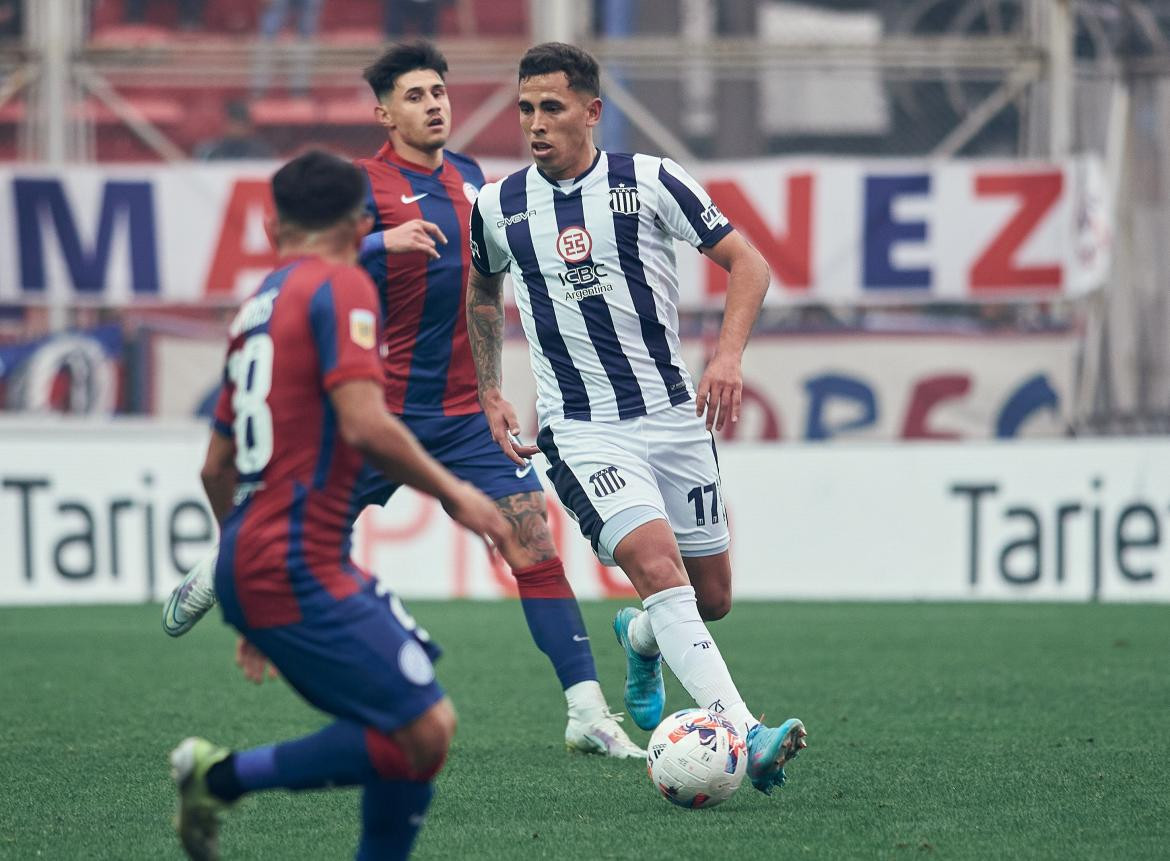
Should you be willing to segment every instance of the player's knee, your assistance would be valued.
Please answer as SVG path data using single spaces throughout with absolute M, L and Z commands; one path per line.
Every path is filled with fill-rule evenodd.
M 430 780 L 440 771 L 444 763 L 455 732 L 457 722 L 455 712 L 448 699 L 444 698 L 429 710 L 411 726 L 409 743 L 407 750 L 413 770 L 420 779 Z
M 633 582 L 641 587 L 641 591 L 653 593 L 688 584 L 685 570 L 674 560 L 668 557 L 656 556 L 636 561 L 636 565 L 632 566 L 635 570 L 626 570 Z
M 725 617 L 731 611 L 731 597 L 729 593 L 722 593 L 717 595 L 708 595 L 698 596 L 698 607 L 701 618 L 705 621 L 717 621 Z

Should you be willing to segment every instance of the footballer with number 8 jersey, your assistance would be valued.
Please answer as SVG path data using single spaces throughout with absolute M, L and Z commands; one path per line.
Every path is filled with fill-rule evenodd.
M 505 520 L 487 497 L 437 464 L 385 408 L 379 346 L 379 312 L 373 283 L 355 263 L 358 243 L 371 224 L 362 211 L 363 179 L 348 161 L 312 150 L 283 166 L 271 180 L 277 215 L 270 228 L 282 261 L 243 305 L 231 324 L 224 379 L 201 477 L 222 532 L 213 580 L 225 620 L 243 636 L 236 654 L 245 672 L 268 659 L 304 699 L 336 720 L 305 738 L 233 752 L 198 738 L 188 738 L 173 751 L 170 764 L 181 796 L 177 824 L 183 847 L 192 859 L 218 858 L 218 814 L 243 795 L 264 790 L 362 786 L 362 828 L 358 859 L 406 858 L 432 796 L 431 780 L 443 764 L 454 728 L 454 711 L 436 681 L 432 661 L 438 651 L 393 595 L 350 559 L 350 533 L 360 471 L 369 462 L 390 478 L 436 497 L 457 523 L 497 543 L 509 533 Z
M 712 431 L 738 419 L 742 387 L 741 356 L 770 280 L 765 260 L 729 223 L 702 187 L 673 161 L 649 155 L 608 153 L 593 146 L 592 130 L 601 117 L 598 64 L 586 51 L 558 42 L 530 48 L 519 65 L 519 118 L 535 164 L 481 190 L 471 216 L 472 273 L 466 302 L 481 402 L 496 441 L 516 462 L 538 450 L 507 439 L 515 411 L 502 395 L 500 369 L 503 329 L 502 275 L 510 270 L 538 387 L 539 448 L 551 464 L 547 475 L 603 563 L 621 566 L 642 599 L 644 610 L 624 608 L 613 625 L 627 658 L 626 705 L 638 726 L 652 730 L 660 721 L 665 700 L 660 663 L 664 660 L 700 707 L 724 714 L 747 741 L 751 782 L 764 793 L 784 782 L 784 765 L 806 745 L 804 724 L 793 717 L 774 729 L 761 725 L 747 708 L 704 621 L 722 618 L 731 606 L 729 539 Z M 696 389 L 679 355 L 675 239 L 691 244 L 730 273 L 726 305 L 718 346 Z

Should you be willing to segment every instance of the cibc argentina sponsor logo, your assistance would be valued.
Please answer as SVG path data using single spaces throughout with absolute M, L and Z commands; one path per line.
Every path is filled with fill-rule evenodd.
M 576 301 L 613 291 L 612 285 L 602 281 L 608 274 L 604 263 L 585 263 L 574 266 L 567 267 L 566 271 L 557 274 L 562 286 L 571 288 L 565 291 L 565 299 Z
M 609 208 L 615 213 L 628 215 L 637 214 L 640 210 L 640 201 L 637 187 L 627 187 L 624 183 L 620 183 L 618 187 L 609 189 Z
M 578 226 L 570 226 L 562 230 L 556 240 L 556 249 L 559 256 L 568 263 L 580 263 L 589 257 L 592 249 L 592 240 L 590 235 L 584 227 Z

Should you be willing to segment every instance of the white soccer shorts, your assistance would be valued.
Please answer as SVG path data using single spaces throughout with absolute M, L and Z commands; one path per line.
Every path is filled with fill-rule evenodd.
M 557 419 L 541 430 L 536 442 L 551 464 L 547 474 L 565 508 L 573 515 L 603 564 L 614 567 L 613 551 L 622 539 L 640 525 L 661 517 L 670 524 L 683 556 L 704 556 L 722 553 L 730 544 L 713 437 L 705 428 L 705 419 L 695 415 L 693 403 L 686 403 L 642 417 L 609 422 Z

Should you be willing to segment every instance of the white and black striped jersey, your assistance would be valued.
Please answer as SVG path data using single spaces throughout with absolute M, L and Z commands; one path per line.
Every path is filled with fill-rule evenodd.
M 613 421 L 652 413 L 693 399 L 693 384 L 680 356 L 678 329 L 678 287 L 673 238 L 709 248 L 733 229 L 702 187 L 672 160 L 641 154 L 599 153 L 589 170 L 569 182 L 552 180 L 534 166 L 482 187 L 471 216 L 472 264 L 485 276 L 510 269 L 537 385 L 537 409 L 541 427 L 556 418 Z

